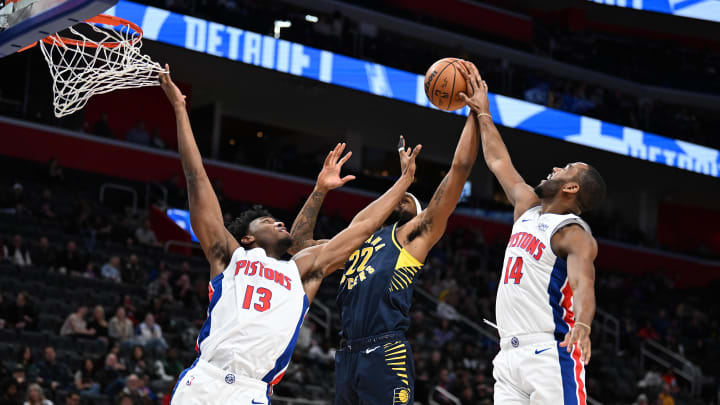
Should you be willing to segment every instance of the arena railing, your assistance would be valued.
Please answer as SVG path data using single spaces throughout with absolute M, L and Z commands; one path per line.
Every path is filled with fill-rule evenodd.
M 618 318 L 599 308 L 597 308 L 595 318 L 593 324 L 600 327 L 594 330 L 599 329 L 600 335 L 600 340 L 606 342 L 612 340 L 613 347 L 616 353 L 620 350 L 620 324 Z
M 576 80 L 622 91 L 640 97 L 651 97 L 672 104 L 679 104 L 707 109 L 720 107 L 720 97 L 694 92 L 641 84 L 596 71 L 553 60 L 549 58 L 535 55 L 448 31 L 396 17 L 362 7 L 331 0 L 318 0 L 311 2 L 304 0 L 281 0 L 295 6 L 330 14 L 336 10 L 349 18 L 372 23 L 385 30 L 401 35 L 415 38 L 424 42 L 430 42 L 443 47 L 461 45 L 467 51 L 494 58 L 501 58 L 533 70 L 542 70 L 563 78 Z
M 320 301 L 316 299 L 310 307 L 310 311 L 307 316 L 324 329 L 324 334 L 326 338 L 330 337 L 332 325 L 332 314 L 329 308 Z M 323 316 L 316 314 L 312 312 L 313 310 L 317 311 L 321 311 Z
M 465 325 L 491 340 L 492 342 L 499 343 L 498 335 L 497 335 L 496 331 L 487 329 L 481 326 L 477 323 L 471 320 L 463 315 L 458 313 L 458 321 L 464 323 Z M 420 287 L 416 287 L 415 292 L 425 299 L 433 303 L 436 306 L 441 303 L 431 294 Z
M 104 198 L 106 190 L 111 189 L 117 190 L 122 192 L 126 192 L 132 195 L 132 208 L 133 212 L 137 212 L 138 198 L 137 191 L 131 187 L 114 183 L 105 183 L 101 185 L 99 193 L 99 202 L 104 204 Z
M 701 393 L 703 377 L 701 369 L 692 362 L 680 354 L 676 353 L 653 340 L 647 340 L 642 344 L 640 354 L 641 368 L 645 369 L 645 363 L 646 359 L 651 360 L 665 368 L 671 368 L 675 374 L 689 382 L 691 396 L 698 397 Z
M 448 401 L 455 405 L 461 405 L 461 401 L 455 396 L 443 388 L 439 386 L 435 386 L 428 399 L 428 403 L 431 405 L 442 405 L 433 399 L 433 394 L 437 393 Z

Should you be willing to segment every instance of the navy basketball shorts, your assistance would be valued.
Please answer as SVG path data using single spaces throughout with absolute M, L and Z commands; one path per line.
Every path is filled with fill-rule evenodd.
M 393 332 L 371 337 L 349 341 L 345 344 L 341 343 L 341 349 L 336 352 L 336 386 L 335 405 L 376 405 L 413 404 L 414 398 L 414 382 L 415 374 L 412 351 L 403 334 L 399 332 Z

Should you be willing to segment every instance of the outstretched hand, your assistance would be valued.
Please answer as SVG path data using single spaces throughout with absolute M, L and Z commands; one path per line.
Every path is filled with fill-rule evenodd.
M 486 82 L 482 78 L 478 71 L 477 67 L 471 62 L 467 61 L 462 61 L 456 65 L 465 79 L 466 83 L 467 93 L 461 92 L 457 95 L 476 113 L 489 114 L 488 88 Z
M 346 146 L 346 143 L 338 143 L 332 151 L 331 150 L 325 160 L 323 167 L 317 178 L 317 188 L 321 191 L 326 192 L 342 186 L 348 182 L 356 178 L 352 175 L 348 175 L 344 177 L 340 178 L 340 172 L 343 165 L 352 155 L 352 151 L 350 151 L 344 156 L 340 158 Z
M 591 345 L 589 329 L 581 325 L 575 325 L 566 335 L 564 341 L 559 344 L 560 347 L 566 347 L 567 353 L 572 353 L 575 349 L 577 344 L 581 352 L 581 360 L 584 365 L 588 365 L 591 355 Z
M 414 176 L 416 168 L 415 160 L 417 156 L 422 148 L 422 145 L 417 145 L 414 149 L 409 147 L 405 148 L 405 139 L 401 134 L 398 145 L 398 150 L 400 159 L 401 169 L 401 174 L 404 175 Z
M 165 68 L 166 72 L 159 74 L 159 78 L 162 88 L 171 104 L 175 107 L 185 107 L 185 101 L 186 97 L 173 82 L 170 76 L 170 69 L 168 64 L 165 64 Z

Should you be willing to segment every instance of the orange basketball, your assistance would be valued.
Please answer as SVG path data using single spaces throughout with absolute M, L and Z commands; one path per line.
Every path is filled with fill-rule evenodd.
M 456 58 L 444 58 L 434 63 L 428 70 L 425 76 L 424 87 L 426 95 L 432 104 L 440 109 L 450 111 L 456 110 L 465 106 L 465 103 L 459 98 L 458 93 L 462 92 L 466 92 L 466 83 L 464 77 L 456 67 L 460 60 Z

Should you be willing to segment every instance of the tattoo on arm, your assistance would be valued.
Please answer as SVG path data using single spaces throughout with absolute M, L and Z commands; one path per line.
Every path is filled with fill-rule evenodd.
M 448 177 L 446 176 L 436 190 L 435 194 L 433 196 L 431 203 L 440 203 L 444 195 L 447 185 L 448 181 Z
M 304 205 L 292 227 L 291 232 L 291 236 L 293 243 L 290 250 L 298 251 L 313 245 L 313 233 L 319 211 L 325 196 L 325 194 L 319 191 L 314 191 Z
M 432 218 L 428 216 L 431 215 L 429 209 L 425 216 L 421 222 L 408 234 L 407 238 L 407 242 L 411 242 L 415 239 L 431 229 L 433 224 L 432 223 Z M 436 190 L 433 196 L 430 204 L 439 204 L 444 196 L 447 186 L 448 181 L 448 177 L 446 176 Z

